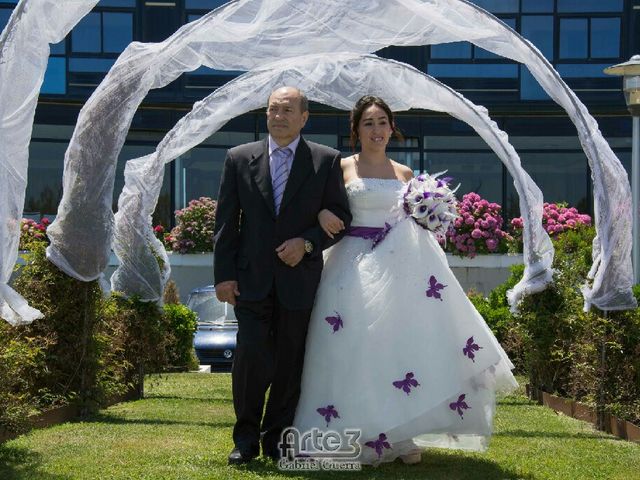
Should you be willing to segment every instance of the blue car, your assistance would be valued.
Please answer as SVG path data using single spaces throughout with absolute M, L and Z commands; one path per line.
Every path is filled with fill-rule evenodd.
M 236 345 L 236 336 L 238 329 L 237 322 L 232 305 L 220 301 L 216 298 L 214 286 L 207 286 L 192 290 L 187 301 L 187 306 L 197 314 L 198 325 L 194 337 L 193 343 L 196 354 L 201 365 L 211 365 L 212 370 L 218 370 L 229 371 L 235 355 Z

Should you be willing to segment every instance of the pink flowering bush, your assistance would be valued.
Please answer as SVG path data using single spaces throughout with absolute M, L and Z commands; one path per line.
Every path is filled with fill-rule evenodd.
M 199 199 L 190 201 L 187 207 L 181 210 L 175 212 L 177 224 L 169 233 L 165 235 L 163 240 L 167 248 L 175 252 L 183 253 L 210 252 L 213 250 L 213 234 L 215 222 L 215 216 L 216 202 L 208 197 L 200 197 Z M 156 226 L 154 230 L 156 235 L 161 235 L 164 231 L 163 226 Z
M 154 234 L 154 236 L 164 244 L 165 244 L 165 248 L 167 246 L 165 242 L 165 237 L 169 234 L 166 231 L 164 226 L 160 224 L 158 224 L 153 228 Z
M 475 257 L 478 253 L 498 253 L 507 251 L 507 243 L 511 238 L 509 234 L 502 230 L 503 220 L 501 213 L 501 206 L 496 203 L 489 202 L 476 193 L 472 192 L 464 195 L 458 206 L 459 217 L 454 221 L 453 228 L 447 232 L 447 250 L 461 256 Z
M 21 229 L 19 245 L 19 250 L 29 250 L 29 244 L 35 241 L 39 241 L 48 242 L 48 238 L 46 234 L 46 229 L 50 223 L 49 219 L 45 217 L 40 222 L 30 219 L 22 219 L 21 224 Z
M 587 226 L 591 225 L 591 217 L 586 214 L 580 214 L 576 208 L 570 207 L 563 203 L 543 203 L 543 217 L 542 221 L 544 229 L 554 239 L 559 234 L 569 230 L 574 230 L 582 226 Z M 511 225 L 517 242 L 522 244 L 522 237 L 523 221 L 522 217 L 518 217 L 511 220 Z

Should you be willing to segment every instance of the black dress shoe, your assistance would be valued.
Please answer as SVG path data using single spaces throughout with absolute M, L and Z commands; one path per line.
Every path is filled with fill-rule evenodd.
M 253 450 L 242 450 L 236 447 L 231 452 L 228 457 L 228 465 L 235 465 L 244 464 L 249 462 L 253 459 L 257 457 L 257 452 Z
M 275 462 L 276 462 L 281 458 L 281 454 L 280 449 L 276 448 L 270 449 L 266 449 L 265 451 L 264 447 L 262 451 L 263 456 L 267 457 L 271 459 Z

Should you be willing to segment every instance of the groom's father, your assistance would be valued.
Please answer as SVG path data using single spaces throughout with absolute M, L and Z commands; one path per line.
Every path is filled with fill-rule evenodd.
M 236 418 L 233 434 L 235 447 L 228 458 L 230 464 L 247 462 L 257 456 L 261 431 L 263 454 L 276 459 L 281 455 L 278 446 L 282 430 L 292 424 L 298 400 L 308 324 L 323 265 L 322 250 L 340 238 L 329 239 L 318 224 L 317 213 L 326 207 L 342 219 L 346 228 L 351 220 L 340 164 L 341 156 L 336 150 L 305 140 L 299 135 L 308 118 L 308 100 L 300 90 L 290 87 L 283 87 L 273 91 L 268 100 L 267 115 L 268 138 L 262 141 L 241 145 L 228 151 L 224 165 L 217 204 L 214 272 L 218 299 L 234 305 L 238 323 L 237 347 L 232 373 L 233 395 Z M 264 417 L 263 412 L 266 390 L 271 387 Z

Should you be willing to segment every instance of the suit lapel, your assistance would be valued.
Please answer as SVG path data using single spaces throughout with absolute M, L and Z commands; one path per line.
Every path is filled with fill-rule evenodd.
M 291 170 L 283 195 L 282 202 L 280 208 L 281 213 L 295 195 L 304 182 L 307 176 L 314 170 L 311 156 L 311 152 L 309 147 L 302 137 L 301 137 L 296 151 Z
M 256 184 L 266 203 L 273 217 L 275 218 L 275 208 L 274 203 L 272 182 L 269 165 L 268 144 L 268 138 L 262 144 L 262 148 L 254 152 L 249 163 L 250 171 Z

